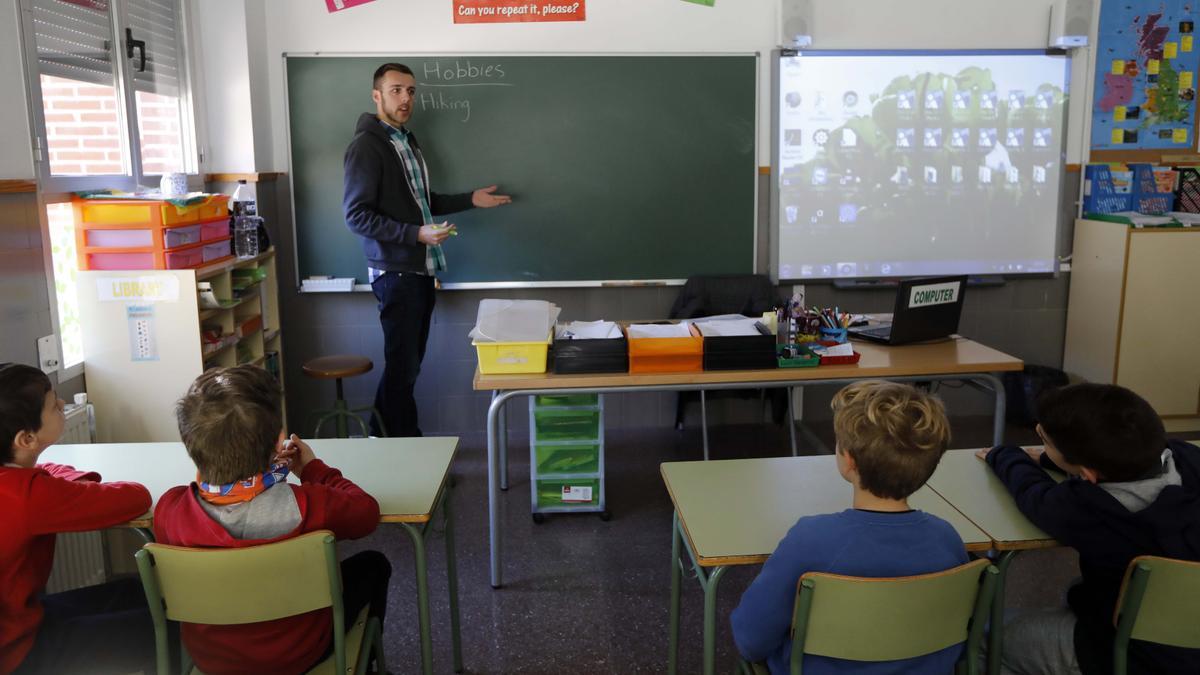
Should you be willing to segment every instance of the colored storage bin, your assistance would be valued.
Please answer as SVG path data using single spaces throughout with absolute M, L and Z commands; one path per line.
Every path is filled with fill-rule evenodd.
M 471 342 L 476 347 L 480 374 L 503 374 L 544 373 L 546 369 L 548 352 L 552 337 L 552 332 L 548 332 L 546 341 L 536 342 Z
M 776 351 L 776 336 L 768 332 L 760 322 L 757 326 L 760 334 L 751 336 L 707 336 L 703 338 L 703 367 L 705 371 L 732 370 L 772 369 L 778 367 Z
M 538 475 L 553 474 L 565 474 L 598 473 L 600 469 L 600 443 L 563 445 L 549 444 L 539 444 L 535 446 Z
M 207 263 L 232 256 L 231 239 L 227 238 L 225 240 L 203 245 L 201 246 L 203 261 Z
M 559 507 L 579 507 L 584 508 L 597 506 L 600 502 L 600 483 L 598 479 L 589 479 L 578 478 L 565 480 L 546 479 L 537 481 L 537 505 L 539 509 L 543 509 Z M 591 499 L 579 499 L 589 495 Z
M 693 336 L 686 338 L 628 338 L 629 360 L 629 373 L 697 372 L 703 370 L 703 338 L 695 334 L 693 329 Z
M 262 328 L 262 319 L 261 315 L 256 315 L 243 320 L 236 328 L 236 333 L 239 338 L 243 338 L 254 333 Z
M 591 440 L 599 438 L 601 415 L 600 410 L 578 409 L 535 409 L 533 413 L 535 438 L 539 441 Z
M 228 237 L 231 235 L 229 221 L 225 216 L 217 219 L 199 223 L 201 230 L 200 240 L 204 242 L 209 242 Z
M 169 251 L 132 251 L 116 249 L 111 250 L 101 249 L 80 252 L 80 269 L 91 270 L 141 270 L 164 269 L 187 269 L 201 266 L 205 261 L 201 244 Z
M 163 243 L 165 248 L 170 249 L 178 247 L 201 242 L 201 225 L 193 225 L 167 229 L 163 232 Z
M 558 374 L 619 373 L 628 372 L 628 344 L 625 336 L 616 338 L 600 339 L 555 339 L 553 345 L 553 371 Z
M 101 199 L 75 200 L 76 223 L 82 225 L 118 225 L 158 227 L 192 224 L 228 215 L 228 195 L 215 194 L 207 197 L 202 201 L 186 206 L 177 206 L 165 200 Z
M 585 406 L 594 406 L 598 404 L 599 394 L 560 394 L 558 395 L 541 395 L 535 396 L 535 405 L 539 407 L 562 406 L 570 406 L 574 407 Z

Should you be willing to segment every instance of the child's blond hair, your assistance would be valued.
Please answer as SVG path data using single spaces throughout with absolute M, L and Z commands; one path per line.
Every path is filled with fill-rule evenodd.
M 235 367 L 209 369 L 196 379 L 176 405 L 176 415 L 181 438 L 201 477 L 208 483 L 223 484 L 245 479 L 266 470 L 276 452 L 276 443 L 283 428 L 282 409 L 282 392 L 278 381 L 263 369 L 252 365 L 241 365 Z
M 905 499 L 924 485 L 934 471 L 950 440 L 950 431 L 943 404 L 937 397 L 906 384 L 874 380 L 864 380 L 848 385 L 836 394 L 831 404 L 834 414 L 834 427 L 838 449 L 854 459 L 863 489 L 878 497 L 892 499 Z

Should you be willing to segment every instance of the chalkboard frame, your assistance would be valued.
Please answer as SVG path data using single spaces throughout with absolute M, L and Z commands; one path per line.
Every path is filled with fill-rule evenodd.
M 753 145 L 753 188 L 750 203 L 748 244 L 751 266 L 744 273 L 753 274 L 759 267 L 758 242 L 761 224 L 758 215 L 760 204 L 758 184 L 763 149 L 760 140 L 761 130 L 763 53 L 758 51 L 693 52 L 500 52 L 433 52 L 413 51 L 402 54 L 370 52 L 282 52 L 281 57 L 283 74 L 284 126 L 292 216 L 293 265 L 297 292 L 319 292 L 305 289 L 301 277 L 300 245 L 297 212 L 288 71 L 288 60 L 304 58 L 377 58 L 381 59 L 428 58 L 599 57 L 750 57 L 754 58 Z M 684 278 L 626 279 L 452 282 L 439 284 L 442 290 L 473 290 L 529 288 L 680 286 L 687 282 Z M 368 292 L 372 290 L 369 284 L 355 283 L 352 292 Z

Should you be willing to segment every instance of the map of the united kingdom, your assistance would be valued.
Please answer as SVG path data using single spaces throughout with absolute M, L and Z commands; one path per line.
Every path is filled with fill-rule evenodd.
M 1102 3 L 1098 44 L 1095 105 L 1093 111 L 1092 150 L 1190 149 L 1195 147 L 1195 79 L 1200 59 L 1194 40 L 1196 0 L 1112 0 Z

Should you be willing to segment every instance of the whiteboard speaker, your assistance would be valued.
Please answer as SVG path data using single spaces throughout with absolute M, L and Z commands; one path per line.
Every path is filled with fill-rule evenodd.
M 1049 35 L 1049 46 L 1062 49 L 1087 46 L 1092 22 L 1095 0 L 1059 0 L 1052 4 Z
M 813 11 L 812 0 L 780 0 L 780 15 L 781 47 L 807 47 L 812 45 L 813 27 Z

